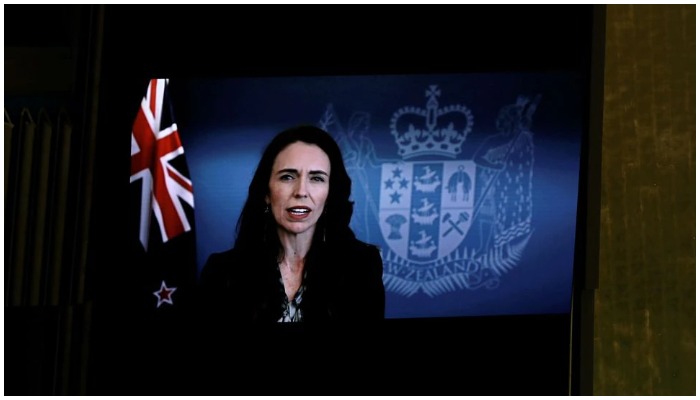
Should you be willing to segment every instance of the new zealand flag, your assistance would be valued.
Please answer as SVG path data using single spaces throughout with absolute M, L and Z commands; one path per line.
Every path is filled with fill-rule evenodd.
M 92 339 L 90 374 L 96 394 L 160 394 L 181 393 L 193 364 L 189 360 L 189 350 L 195 341 L 188 335 L 191 331 L 189 322 L 196 288 L 196 262 L 193 187 L 185 157 L 185 153 L 171 105 L 167 79 L 151 79 L 133 122 L 131 138 L 131 156 L 128 253 L 126 257 L 114 257 L 125 261 L 116 264 L 117 268 L 99 268 L 104 281 L 98 293 L 101 301 L 93 317 L 94 335 Z M 118 226 L 127 223 L 120 220 L 113 223 Z M 116 265 L 113 260 L 106 265 Z
M 130 297 L 146 310 L 157 310 L 161 312 L 182 307 L 190 301 L 196 278 L 196 265 L 194 227 L 194 201 L 193 188 L 185 158 L 185 153 L 173 114 L 169 94 L 167 79 L 151 79 L 135 119 L 131 139 L 131 196 L 132 202 L 131 241 L 133 265 L 131 270 L 140 272 L 140 276 L 132 278 L 139 283 Z

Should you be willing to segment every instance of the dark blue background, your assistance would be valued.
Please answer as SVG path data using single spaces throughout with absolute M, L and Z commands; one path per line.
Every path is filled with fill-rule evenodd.
M 180 131 L 194 186 L 198 267 L 201 268 L 209 254 L 232 248 L 237 219 L 246 197 L 249 183 L 265 144 L 278 132 L 290 126 L 305 123 L 318 124 L 328 104 L 332 103 L 341 124 L 345 127 L 353 112 L 362 111 L 371 113 L 370 127 L 367 135 L 374 145 L 378 158 L 399 160 L 396 144 L 389 132 L 389 122 L 393 113 L 403 106 L 425 107 L 425 92 L 430 85 L 437 85 L 441 91 L 440 105 L 461 104 L 469 108 L 474 116 L 474 124 L 459 159 L 470 159 L 483 138 L 496 133 L 495 120 L 501 107 L 514 103 L 518 96 L 540 94 L 542 99 L 533 118 L 535 153 L 533 188 L 532 236 L 518 265 L 500 277 L 500 285 L 494 289 L 466 289 L 431 297 L 419 292 L 409 298 L 387 291 L 387 318 L 569 313 L 571 307 L 580 153 L 584 122 L 582 84 L 576 75 L 568 73 L 507 73 L 435 75 L 383 75 L 229 78 L 172 79 L 170 83 L 175 115 Z M 356 230 L 360 239 L 385 247 L 379 228 L 369 232 Z M 354 193 L 355 211 L 353 226 L 362 219 L 365 208 L 363 196 Z M 378 194 L 380 177 L 370 174 L 370 186 Z

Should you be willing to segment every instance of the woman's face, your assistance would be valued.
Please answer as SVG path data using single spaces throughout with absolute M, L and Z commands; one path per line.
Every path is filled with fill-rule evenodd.
M 265 198 L 269 204 L 275 220 L 282 231 L 293 234 L 306 234 L 313 235 L 316 224 L 323 212 L 329 192 L 330 168 L 330 161 L 327 155 L 318 146 L 301 142 L 294 142 L 282 150 L 277 156 L 273 164 L 272 171 L 269 182 L 269 194 Z

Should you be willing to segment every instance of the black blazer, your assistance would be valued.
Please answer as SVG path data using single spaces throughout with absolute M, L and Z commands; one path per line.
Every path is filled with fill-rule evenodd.
M 378 248 L 355 239 L 341 245 L 331 246 L 325 243 L 315 244 L 307 255 L 305 266 L 305 290 L 301 306 L 305 322 L 333 321 L 354 323 L 364 321 L 376 321 L 384 319 L 385 295 L 382 277 L 383 269 L 380 253 Z M 210 255 L 202 271 L 199 289 L 200 304 L 204 313 L 232 322 L 248 323 L 253 322 L 270 323 L 278 321 L 282 314 L 284 291 L 276 261 L 268 251 L 232 249 L 227 251 Z
M 373 376 L 383 377 L 381 357 L 385 341 L 384 324 L 385 293 L 382 279 L 383 269 L 379 248 L 351 239 L 334 247 L 326 243 L 314 244 L 307 255 L 305 266 L 305 290 L 301 304 L 304 320 L 300 323 L 277 323 L 282 313 L 284 291 L 276 261 L 269 251 L 250 249 L 234 249 L 210 255 L 200 277 L 197 312 L 187 324 L 172 328 L 186 330 L 191 338 L 181 343 L 194 343 L 189 363 L 195 366 L 187 380 L 197 383 L 195 393 L 273 395 L 325 394 L 329 386 L 357 390 Z

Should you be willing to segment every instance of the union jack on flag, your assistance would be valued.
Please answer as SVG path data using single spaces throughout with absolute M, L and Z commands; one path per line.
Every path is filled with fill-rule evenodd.
M 141 196 L 139 234 L 139 239 L 145 251 L 148 251 L 151 213 L 156 217 L 163 244 L 183 233 L 190 231 L 192 227 L 183 207 L 182 200 L 194 208 L 194 200 L 192 183 L 185 168 L 178 169 L 174 161 L 184 153 L 177 126 L 172 115 L 168 87 L 169 79 L 151 79 L 133 125 L 131 141 L 131 172 L 130 183 L 141 181 Z

